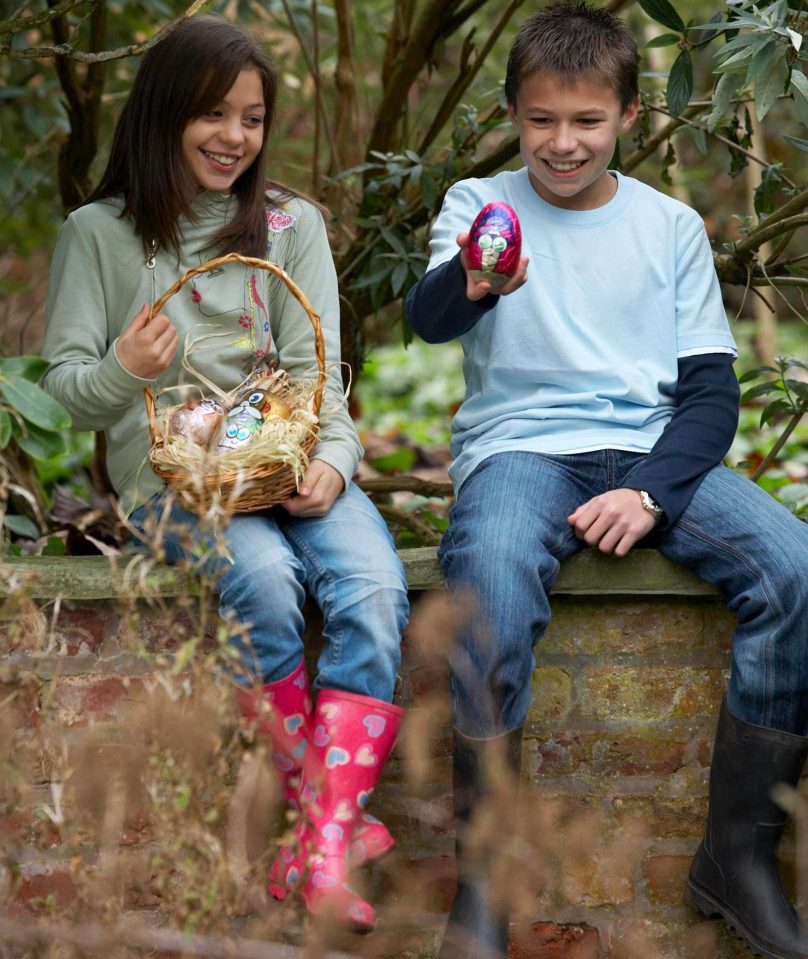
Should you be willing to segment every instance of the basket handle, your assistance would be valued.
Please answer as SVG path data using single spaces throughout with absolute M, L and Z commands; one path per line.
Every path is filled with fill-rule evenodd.
M 209 271 L 229 262 L 240 262 L 248 266 L 269 271 L 281 279 L 309 317 L 314 331 L 315 353 L 318 369 L 318 376 L 313 401 L 314 416 L 319 417 L 325 380 L 325 348 L 319 316 L 301 289 L 283 269 L 270 261 L 234 253 L 228 253 L 189 270 L 184 274 L 151 306 L 147 322 L 160 312 L 167 301 L 195 276 Z M 155 397 L 151 385 L 144 388 L 144 399 L 149 422 L 149 428 L 152 445 L 157 441 L 157 425 Z

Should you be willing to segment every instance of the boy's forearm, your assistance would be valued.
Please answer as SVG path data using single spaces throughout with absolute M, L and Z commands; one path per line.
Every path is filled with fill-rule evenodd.
M 466 278 L 458 253 L 454 258 L 436 267 L 424 275 L 409 292 L 406 299 L 405 310 L 407 321 L 415 333 L 429 343 L 447 342 L 460 336 L 472 328 L 483 315 L 496 305 L 499 297 L 491 293 L 477 302 L 469 300 L 466 294 Z
M 732 354 L 714 353 L 682 358 L 679 362 L 679 380 L 676 396 L 677 407 L 672 418 L 647 457 L 629 473 L 623 484 L 626 488 L 647 490 L 665 510 L 661 528 L 667 528 L 681 516 L 706 473 L 721 462 L 731 446 L 737 429 L 738 417 L 739 386 L 732 366 Z

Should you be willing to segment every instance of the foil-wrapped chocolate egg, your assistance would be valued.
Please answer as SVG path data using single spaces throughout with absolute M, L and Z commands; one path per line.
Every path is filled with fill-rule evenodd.
M 502 201 L 495 201 L 484 206 L 472 223 L 466 254 L 467 265 L 470 274 L 477 281 L 485 280 L 490 282 L 494 291 L 515 274 L 519 264 L 521 253 L 521 230 L 518 218 L 514 209 Z
M 282 399 L 274 393 L 258 388 L 253 388 L 237 397 L 236 402 L 224 421 L 217 442 L 217 449 L 222 452 L 240 448 L 252 441 L 261 431 L 265 423 L 273 417 L 288 419 L 292 413 L 291 407 Z
M 227 409 L 218 401 L 210 399 L 193 400 L 174 411 L 169 422 L 169 435 L 182 436 L 199 446 L 207 446 L 219 428 Z
M 273 417 L 280 417 L 287 420 L 292 414 L 292 408 L 278 395 L 257 385 L 237 397 L 234 409 L 239 406 L 244 405 L 257 409 L 265 421 Z
M 259 411 L 253 407 L 243 404 L 230 411 L 223 424 L 217 443 L 217 449 L 221 452 L 240 448 L 253 440 L 261 431 L 264 421 Z

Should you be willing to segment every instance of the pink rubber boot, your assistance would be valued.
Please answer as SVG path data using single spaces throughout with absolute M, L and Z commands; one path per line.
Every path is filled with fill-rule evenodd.
M 285 800 L 292 809 L 300 810 L 299 787 L 302 762 L 311 733 L 313 706 L 305 662 L 302 658 L 295 670 L 285 678 L 258 689 L 239 689 L 237 698 L 242 714 L 249 720 L 256 723 L 257 730 L 271 742 L 273 749 L 273 761 Z M 308 825 L 301 817 L 295 828 L 293 841 L 281 848 L 269 871 L 269 894 L 282 901 L 289 890 L 295 886 L 302 873 L 308 852 Z M 352 866 L 357 866 L 385 855 L 395 847 L 395 841 L 384 825 L 372 816 L 363 814 L 356 825 L 349 854 Z
M 304 659 L 287 677 L 257 689 L 242 688 L 237 691 L 237 701 L 242 713 L 271 744 L 273 761 L 285 799 L 295 808 L 299 808 L 298 797 L 299 778 L 304 757 L 308 748 L 309 728 L 313 707 Z
M 334 690 L 324 690 L 319 695 L 315 710 L 311 746 L 304 761 L 300 798 L 311 827 L 308 873 L 302 892 L 308 910 L 315 916 L 327 916 L 351 924 L 359 931 L 371 930 L 375 924 L 375 911 L 350 885 L 349 849 L 352 835 L 374 790 L 395 741 L 404 710 L 391 704 L 365 696 Z

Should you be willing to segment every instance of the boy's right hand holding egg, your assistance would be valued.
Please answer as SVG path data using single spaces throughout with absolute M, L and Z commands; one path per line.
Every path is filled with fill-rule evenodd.
M 129 372 L 143 379 L 152 380 L 156 378 L 170 366 L 178 347 L 179 337 L 174 326 L 165 314 L 158 314 L 149 321 L 149 305 L 145 304 L 127 328 L 115 341 L 115 349 L 119 362 Z
M 462 233 L 457 236 L 457 242 L 461 250 L 461 263 L 466 274 L 467 284 L 467 297 L 474 302 L 492 292 L 499 295 L 507 295 L 522 286 L 526 280 L 528 258 L 521 256 L 521 230 L 517 215 L 513 208 L 501 201 L 495 201 L 484 206 L 473 222 L 468 233 Z

